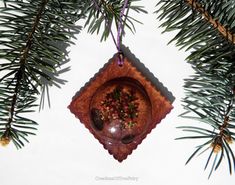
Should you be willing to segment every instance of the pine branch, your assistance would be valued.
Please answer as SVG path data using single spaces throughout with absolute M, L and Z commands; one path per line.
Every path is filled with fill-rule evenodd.
M 203 8 L 201 4 L 195 0 L 185 0 L 191 7 L 202 15 L 206 20 L 207 21 L 213 25 L 213 27 L 217 29 L 222 35 L 234 44 L 235 44 L 235 34 L 234 34 L 227 28 L 223 25 L 217 20 L 207 11 Z
M 200 152 L 202 153 L 211 149 L 206 163 L 205 170 L 209 165 L 211 160 L 213 160 L 209 177 L 211 176 L 213 170 L 217 170 L 224 158 L 228 160 L 230 174 L 235 170 L 235 161 L 234 154 L 230 147 L 235 137 L 234 127 L 235 119 L 234 89 L 235 77 L 235 47 L 233 38 L 235 29 L 234 19 L 235 15 L 233 9 L 235 1 L 224 1 L 216 0 L 212 1 L 200 0 L 196 1 L 188 0 L 163 1 L 159 3 L 160 8 L 155 12 L 160 14 L 158 18 L 165 21 L 161 25 L 167 31 L 178 30 L 177 34 L 170 42 L 175 41 L 177 46 L 181 49 L 185 48 L 191 52 L 187 59 L 195 71 L 191 78 L 185 80 L 185 97 L 183 101 L 183 105 L 186 111 L 180 115 L 183 117 L 195 120 L 199 123 L 194 126 L 189 125 L 178 127 L 192 134 L 177 139 L 198 139 L 205 140 L 203 144 L 199 145 L 187 161 L 187 163 Z
M 0 21 L 1 25 L 0 36 L 0 57 L 1 59 L 0 68 L 4 75 L 0 77 L 0 144 L 5 145 L 12 141 L 18 149 L 24 146 L 24 141 L 28 142 L 27 135 L 34 135 L 34 130 L 36 130 L 36 122 L 21 115 L 34 111 L 34 107 L 39 106 L 36 104 L 37 96 L 42 93 L 42 102 L 44 102 L 45 93 L 49 86 L 54 85 L 59 86 L 65 81 L 56 77 L 62 72 L 69 70 L 65 68 L 61 70 L 61 66 L 68 61 L 66 48 L 71 44 L 70 40 L 74 35 L 80 31 L 80 27 L 75 25 L 76 21 L 84 17 L 83 14 L 86 8 L 85 3 L 79 0 L 61 1 L 56 0 L 26 1 L 19 1 L 5 0 L 5 6 L 0 8 Z
M 38 25 L 42 14 L 45 7 L 48 2 L 48 0 L 42 0 L 41 5 L 36 16 L 35 22 L 33 24 L 32 31 L 29 33 L 27 41 L 20 58 L 20 65 L 19 69 L 16 73 L 16 83 L 14 91 L 14 94 L 12 98 L 11 106 L 9 114 L 9 118 L 7 123 L 6 125 L 7 131 L 6 129 L 7 134 L 11 128 L 11 123 L 12 123 L 16 105 L 19 91 L 20 91 L 21 82 L 23 77 L 23 74 L 25 69 L 25 65 L 27 61 L 28 55 L 32 45 L 33 36 Z M 6 136 L 4 137 L 8 137 L 10 136 Z
M 99 33 L 103 24 L 104 28 L 102 32 L 101 41 L 105 40 L 109 37 L 110 33 L 113 38 L 114 38 L 112 31 L 112 27 L 118 29 L 118 23 L 120 22 L 133 32 L 135 32 L 135 28 L 134 23 L 135 22 L 141 23 L 134 18 L 128 15 L 128 14 L 124 16 L 122 20 L 120 20 L 120 13 L 124 4 L 124 0 L 95 0 L 91 0 L 88 6 L 87 13 L 88 14 L 87 19 L 84 27 L 88 26 L 88 32 L 92 34 L 95 33 L 99 34 Z M 133 3 L 140 1 L 138 0 L 128 0 L 128 6 L 125 8 L 129 11 L 130 10 L 134 11 L 138 13 L 147 13 L 142 6 L 133 5 Z

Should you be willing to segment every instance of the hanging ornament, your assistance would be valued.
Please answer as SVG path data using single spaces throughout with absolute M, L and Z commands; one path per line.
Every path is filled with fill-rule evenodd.
M 112 31 L 110 31 L 118 52 L 109 61 L 74 97 L 69 106 L 70 111 L 76 116 L 103 146 L 116 159 L 120 162 L 127 158 L 127 157 L 142 141 L 171 110 L 173 108 L 172 103 L 174 99 L 172 95 L 136 57 L 132 54 L 128 48 L 124 47 L 121 43 L 124 24 L 120 21 L 117 31 L 117 41 L 115 41 Z M 120 14 L 120 19 L 121 21 L 124 14 L 124 11 L 127 6 L 128 0 L 125 0 L 123 8 Z
M 123 65 L 119 67 L 118 62 L 120 57 L 119 53 L 115 55 L 74 97 L 69 107 L 71 111 L 86 127 L 103 146 L 106 149 L 119 161 L 126 159 L 128 155 L 132 153 L 132 150 L 137 148 L 137 147 L 147 135 L 172 109 L 172 103 L 174 99 L 171 93 L 143 66 L 127 49 L 123 49 Z

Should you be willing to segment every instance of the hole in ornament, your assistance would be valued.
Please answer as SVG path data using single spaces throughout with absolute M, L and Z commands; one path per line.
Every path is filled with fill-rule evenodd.
M 121 62 L 117 65 L 120 67 L 123 67 L 123 64 Z
M 124 61 L 124 56 L 123 52 L 120 51 L 118 54 L 118 65 L 119 67 L 123 67 Z
M 103 120 L 102 120 L 100 111 L 98 109 L 92 108 L 91 111 L 91 117 L 93 125 L 93 126 L 96 130 L 101 131 L 103 129 L 104 125 Z
M 128 144 L 132 142 L 133 142 L 133 141 L 135 137 L 136 136 L 129 134 L 131 135 L 127 135 L 123 137 L 121 141 L 122 141 L 123 144 Z
M 142 85 L 136 80 L 132 78 L 126 77 L 119 77 L 111 80 L 101 85 L 96 91 L 93 95 L 90 104 L 90 115 L 93 122 L 93 125 L 96 136 L 103 140 L 109 139 L 110 142 L 117 144 L 119 143 L 126 144 L 133 142 L 139 135 L 143 135 L 146 133 L 152 118 L 152 108 L 150 100 L 147 93 Z M 100 132 L 95 132 L 98 130 Z

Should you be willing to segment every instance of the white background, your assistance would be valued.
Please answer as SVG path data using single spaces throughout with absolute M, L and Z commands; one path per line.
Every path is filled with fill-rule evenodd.
M 173 104 L 174 108 L 170 114 L 157 126 L 128 158 L 121 163 L 115 160 L 78 120 L 67 108 L 72 98 L 79 89 L 112 57 L 116 50 L 111 38 L 108 41 L 100 43 L 100 36 L 87 34 L 85 30 L 77 36 L 76 45 L 69 48 L 71 61 L 70 62 L 71 70 L 65 74 L 60 76 L 68 81 L 61 89 L 55 88 L 51 88 L 50 95 L 52 104 L 51 108 L 45 108 L 43 111 L 34 113 L 31 117 L 39 123 L 37 136 L 30 137 L 30 143 L 20 150 L 16 150 L 12 143 L 7 147 L 0 147 L 0 185 L 7 185 L 98 185 L 102 184 L 123 185 L 127 184 L 140 185 L 168 185 L 172 184 L 177 185 L 230 185 L 234 184 L 235 176 L 230 176 L 228 170 L 226 159 L 223 164 L 212 176 L 210 180 L 207 179 L 209 172 L 203 170 L 208 154 L 196 158 L 186 166 L 184 164 L 196 145 L 195 141 L 178 141 L 174 140 L 177 136 L 182 136 L 182 132 L 175 127 L 193 122 L 190 120 L 186 120 L 178 117 L 179 114 L 183 112 L 180 101 L 184 95 L 183 87 L 183 79 L 188 77 L 193 72 L 185 60 L 187 53 L 180 51 L 172 44 L 167 47 L 167 42 L 173 37 L 173 33 L 160 35 L 163 30 L 158 28 L 159 23 L 156 19 L 156 15 L 152 13 L 155 9 L 155 5 L 157 1 L 143 1 L 139 3 L 144 5 L 149 14 L 142 14 L 135 17 L 145 24 L 141 25 L 136 24 L 136 34 L 132 34 L 128 32 L 123 42 L 150 70 L 173 94 L 176 98 Z M 134 180 L 123 180 L 127 177 L 137 178 Z M 117 178 L 114 180 L 100 180 L 106 178 Z

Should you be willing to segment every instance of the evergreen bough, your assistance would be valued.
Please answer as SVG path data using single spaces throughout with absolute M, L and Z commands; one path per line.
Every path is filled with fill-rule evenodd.
M 235 166 L 235 159 L 233 151 L 230 146 L 233 142 L 235 138 L 235 106 L 234 102 L 235 94 L 235 6 L 235 0 L 170 0 L 168 1 L 160 0 L 157 7 L 158 19 L 163 21 L 160 27 L 164 27 L 164 32 L 173 31 L 179 31 L 176 35 L 170 42 L 175 42 L 180 49 L 190 50 L 190 54 L 186 59 L 191 65 L 195 72 L 191 77 L 185 80 L 185 97 L 183 100 L 183 105 L 186 111 L 180 115 L 184 118 L 189 118 L 198 121 L 198 124 L 192 124 L 178 127 L 191 134 L 187 136 L 176 139 L 202 139 L 202 144 L 197 147 L 186 163 L 187 163 L 195 156 L 209 150 L 209 153 L 205 168 L 206 169 L 212 160 L 211 170 L 209 176 L 210 178 L 211 173 L 219 167 L 223 159 L 227 159 L 230 173 L 234 172 Z

